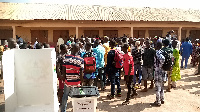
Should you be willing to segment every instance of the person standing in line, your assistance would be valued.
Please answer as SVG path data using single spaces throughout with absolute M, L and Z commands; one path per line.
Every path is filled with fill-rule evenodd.
M 154 64 L 154 59 L 156 52 L 153 48 L 150 47 L 150 40 L 148 40 L 144 43 L 146 43 L 146 48 L 144 50 L 144 54 L 142 55 L 143 59 L 142 75 L 142 78 L 144 82 L 144 87 L 145 87 L 142 91 L 142 92 L 146 92 L 148 91 L 147 86 L 147 80 L 150 80 L 151 82 L 150 88 L 148 89 L 152 89 L 154 87 L 153 80 Z
M 162 48 L 164 57 L 165 57 L 165 63 L 163 65 L 163 71 L 164 69 L 167 73 L 168 79 L 168 87 L 167 91 L 170 92 L 171 86 L 171 80 L 172 66 L 172 61 L 173 53 L 172 49 L 168 47 L 170 43 L 171 42 L 167 39 L 166 38 L 163 42 L 164 47 Z
M 164 104 L 164 83 L 166 80 L 166 73 L 162 68 L 163 65 L 165 61 L 165 57 L 162 54 L 163 51 L 161 50 L 162 46 L 162 44 L 163 43 L 159 42 L 158 41 L 157 45 L 156 49 L 157 47 L 155 58 L 154 56 L 155 66 L 155 74 L 154 78 L 156 90 L 156 100 L 155 102 L 150 104 L 152 106 L 161 106 L 161 104 Z
M 134 63 L 133 58 L 132 56 L 128 54 L 128 50 L 129 46 L 128 44 L 124 44 L 122 48 L 122 51 L 125 53 L 123 59 L 124 63 L 123 65 L 125 73 L 125 78 L 124 76 L 128 90 L 127 95 L 127 97 L 125 101 L 125 102 L 122 103 L 122 105 L 126 105 L 130 103 L 130 100 L 129 102 L 131 94 L 131 89 L 133 92 L 133 96 L 138 95 L 133 85 L 131 88 L 131 84 L 133 83 L 134 67 Z
M 103 46 L 105 49 L 104 62 L 105 60 L 104 73 L 105 71 L 104 76 L 106 79 L 106 75 L 107 71 L 106 72 L 107 58 L 108 53 L 110 50 L 109 43 L 109 39 L 106 35 L 106 37 L 104 37 L 104 42 Z M 103 80 L 106 81 L 104 83 L 105 85 L 107 84 L 107 80 Z M 105 89 L 106 86 L 104 86 L 104 91 Z M 108 80 L 109 80 L 109 79 L 108 78 Z
M 131 54 L 133 56 L 134 64 L 134 75 L 133 80 L 135 85 L 136 83 L 137 77 L 138 79 L 138 86 L 136 87 L 140 88 L 141 86 L 142 73 L 141 64 L 142 52 L 141 54 L 142 51 L 141 50 L 140 41 L 136 41 L 135 45 L 135 49 L 132 49 Z M 137 76 L 136 74 L 137 71 Z
M 96 77 L 94 83 L 95 87 L 96 85 L 97 87 L 98 77 L 100 78 L 101 90 L 105 90 L 104 89 L 105 84 L 104 83 L 106 79 L 107 78 L 103 76 L 105 76 L 104 73 L 104 69 L 105 61 L 104 63 L 105 48 L 101 45 L 99 44 L 101 43 L 99 39 L 95 41 L 94 44 L 94 48 L 91 50 L 95 53 L 96 63 L 96 73 L 95 71 Z
M 180 52 L 182 52 L 182 57 L 181 64 L 181 68 L 183 68 L 183 62 L 185 59 L 185 69 L 187 69 L 187 65 L 188 61 L 189 58 L 192 53 L 192 45 L 193 44 L 189 43 L 189 39 L 187 38 L 186 37 L 186 41 L 181 45 Z
M 74 43 L 72 43 L 71 46 L 72 46 L 71 51 L 71 55 L 66 55 L 64 56 L 62 72 L 63 73 L 65 74 L 64 82 L 65 81 L 64 89 L 64 93 L 62 99 L 61 112 L 66 112 L 67 104 L 67 103 L 69 92 L 72 86 L 73 87 L 78 87 L 82 85 L 83 79 L 84 60 L 80 56 L 76 56 L 77 53 L 79 49 L 79 45 Z
M 198 67 L 198 71 L 197 69 L 198 72 L 194 75 L 200 75 L 200 40 L 198 40 L 198 51 L 197 49 L 198 53 L 198 65 L 199 63 Z
M 83 86 L 93 86 L 94 80 L 96 78 L 94 73 L 96 68 L 96 64 L 95 57 L 92 51 L 91 52 L 91 47 L 92 47 L 91 43 L 89 43 L 87 42 L 85 46 L 85 50 L 86 50 L 83 56 L 84 60 L 84 73 L 83 80 L 84 80 L 83 82 Z M 87 66 L 87 62 L 91 64 L 89 64 Z M 93 64 L 92 62 L 93 60 Z
M 198 61 L 198 53 L 197 48 L 198 50 L 198 44 L 197 46 L 198 42 L 196 39 L 193 44 L 193 49 L 192 53 L 191 57 L 192 55 L 191 63 L 193 66 L 194 67 L 197 65 Z
M 181 79 L 180 71 L 179 60 L 179 50 L 177 48 L 177 43 L 179 42 L 175 41 L 172 41 L 173 53 L 174 60 L 173 64 L 174 62 L 172 69 L 172 76 L 171 74 L 172 86 L 170 87 L 175 88 L 176 88 L 176 82 L 174 82 Z
M 66 44 L 61 44 L 60 46 L 60 50 L 61 52 L 57 55 L 56 68 L 57 75 L 59 82 L 58 96 L 58 100 L 61 106 L 62 101 L 64 86 L 64 80 L 63 82 L 65 74 L 63 73 L 62 72 L 62 68 L 64 67 L 62 67 L 64 56 L 65 55 L 67 50 L 65 49 L 67 49 L 65 45 Z
M 120 97 L 121 97 L 121 93 L 120 80 L 119 75 L 120 75 L 118 70 L 115 66 L 116 63 L 114 59 L 116 54 L 115 53 L 114 46 L 115 48 L 116 44 L 115 40 L 112 39 L 109 44 L 111 48 L 111 49 L 108 53 L 107 60 L 107 64 L 106 68 L 108 71 L 108 76 L 111 82 L 111 94 L 106 96 L 110 99 L 113 99 L 115 96 L 115 83 L 117 86 L 117 90 L 118 88 L 117 92 L 117 96 Z
M 11 49 L 16 49 L 16 44 L 17 46 L 16 40 L 13 38 L 9 38 L 8 41 L 8 48 Z

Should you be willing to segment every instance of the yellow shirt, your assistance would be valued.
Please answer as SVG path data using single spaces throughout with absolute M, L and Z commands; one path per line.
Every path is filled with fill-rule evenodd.
M 104 43 L 103 46 L 105 48 L 105 52 L 104 56 L 105 66 L 107 65 L 107 58 L 108 52 L 109 52 L 111 48 L 109 47 L 109 43 Z
M 3 52 L 4 51 L 4 47 L 2 46 L 0 46 L 0 51 Z

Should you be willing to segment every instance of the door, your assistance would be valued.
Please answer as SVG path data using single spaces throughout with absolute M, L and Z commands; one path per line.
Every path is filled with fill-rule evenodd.
M 110 37 L 111 38 L 118 37 L 118 30 L 103 30 L 103 35 L 106 36 Z
M 154 38 L 152 37 L 159 36 L 157 37 L 162 37 L 162 32 L 164 31 L 160 30 L 149 30 L 149 37 Z
M 190 36 L 189 36 L 192 41 L 196 40 L 194 39 L 199 39 L 200 37 L 200 30 L 191 30 L 190 32 Z
M 145 30 L 134 30 L 133 33 L 133 37 L 136 38 L 145 38 Z
M 99 30 L 84 30 L 84 37 L 93 38 L 99 37 Z
M 13 31 L 11 30 L 6 30 L 2 29 L 4 30 L 0 30 L 0 39 L 6 39 L 13 38 Z
M 63 38 L 64 42 L 68 41 L 66 40 L 69 39 L 69 30 L 54 30 L 53 33 L 53 42 L 56 44 L 58 40 L 58 38 L 61 38 L 59 37 Z
M 45 42 L 46 44 L 48 41 L 48 30 L 31 30 L 31 40 L 33 44 L 36 40 L 36 38 L 38 42 L 43 43 Z

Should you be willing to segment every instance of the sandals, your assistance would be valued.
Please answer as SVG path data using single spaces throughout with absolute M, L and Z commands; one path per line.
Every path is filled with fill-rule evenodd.
M 172 92 L 171 91 L 169 88 L 165 90 L 168 92 Z
M 126 100 L 126 101 L 121 104 L 123 105 L 127 105 L 131 102 L 128 100 Z
M 160 107 L 161 105 L 161 104 L 155 101 L 154 103 L 150 103 L 151 107 L 152 106 Z
M 106 96 L 110 99 L 114 99 L 116 97 L 113 95 L 108 95 Z

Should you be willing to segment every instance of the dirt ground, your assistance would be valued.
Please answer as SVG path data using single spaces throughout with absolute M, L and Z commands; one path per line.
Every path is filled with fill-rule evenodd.
M 171 92 L 165 92 L 165 104 L 164 104 L 160 107 L 151 107 L 150 104 L 154 102 L 156 97 L 155 94 L 155 88 L 150 90 L 146 93 L 140 92 L 142 90 L 140 89 L 137 90 L 139 94 L 138 96 L 131 99 L 131 103 L 129 105 L 123 106 L 122 103 L 125 100 L 127 92 L 124 81 L 122 80 L 121 79 L 122 97 L 116 97 L 115 99 L 109 100 L 106 98 L 107 94 L 110 94 L 110 88 L 108 85 L 105 92 L 100 92 L 100 97 L 98 98 L 97 111 L 98 112 L 200 112 L 200 75 L 193 75 L 196 73 L 197 67 L 191 67 L 191 65 L 188 65 L 188 69 L 181 69 L 182 80 L 177 81 L 177 88 L 171 90 Z M 4 112 L 5 107 L 3 89 L 3 84 L 1 79 L 0 82 L 0 112 Z M 72 102 L 71 98 L 69 98 L 68 103 L 68 110 L 66 111 L 71 112 L 72 110 Z M 165 89 L 167 85 L 168 84 L 165 84 Z

